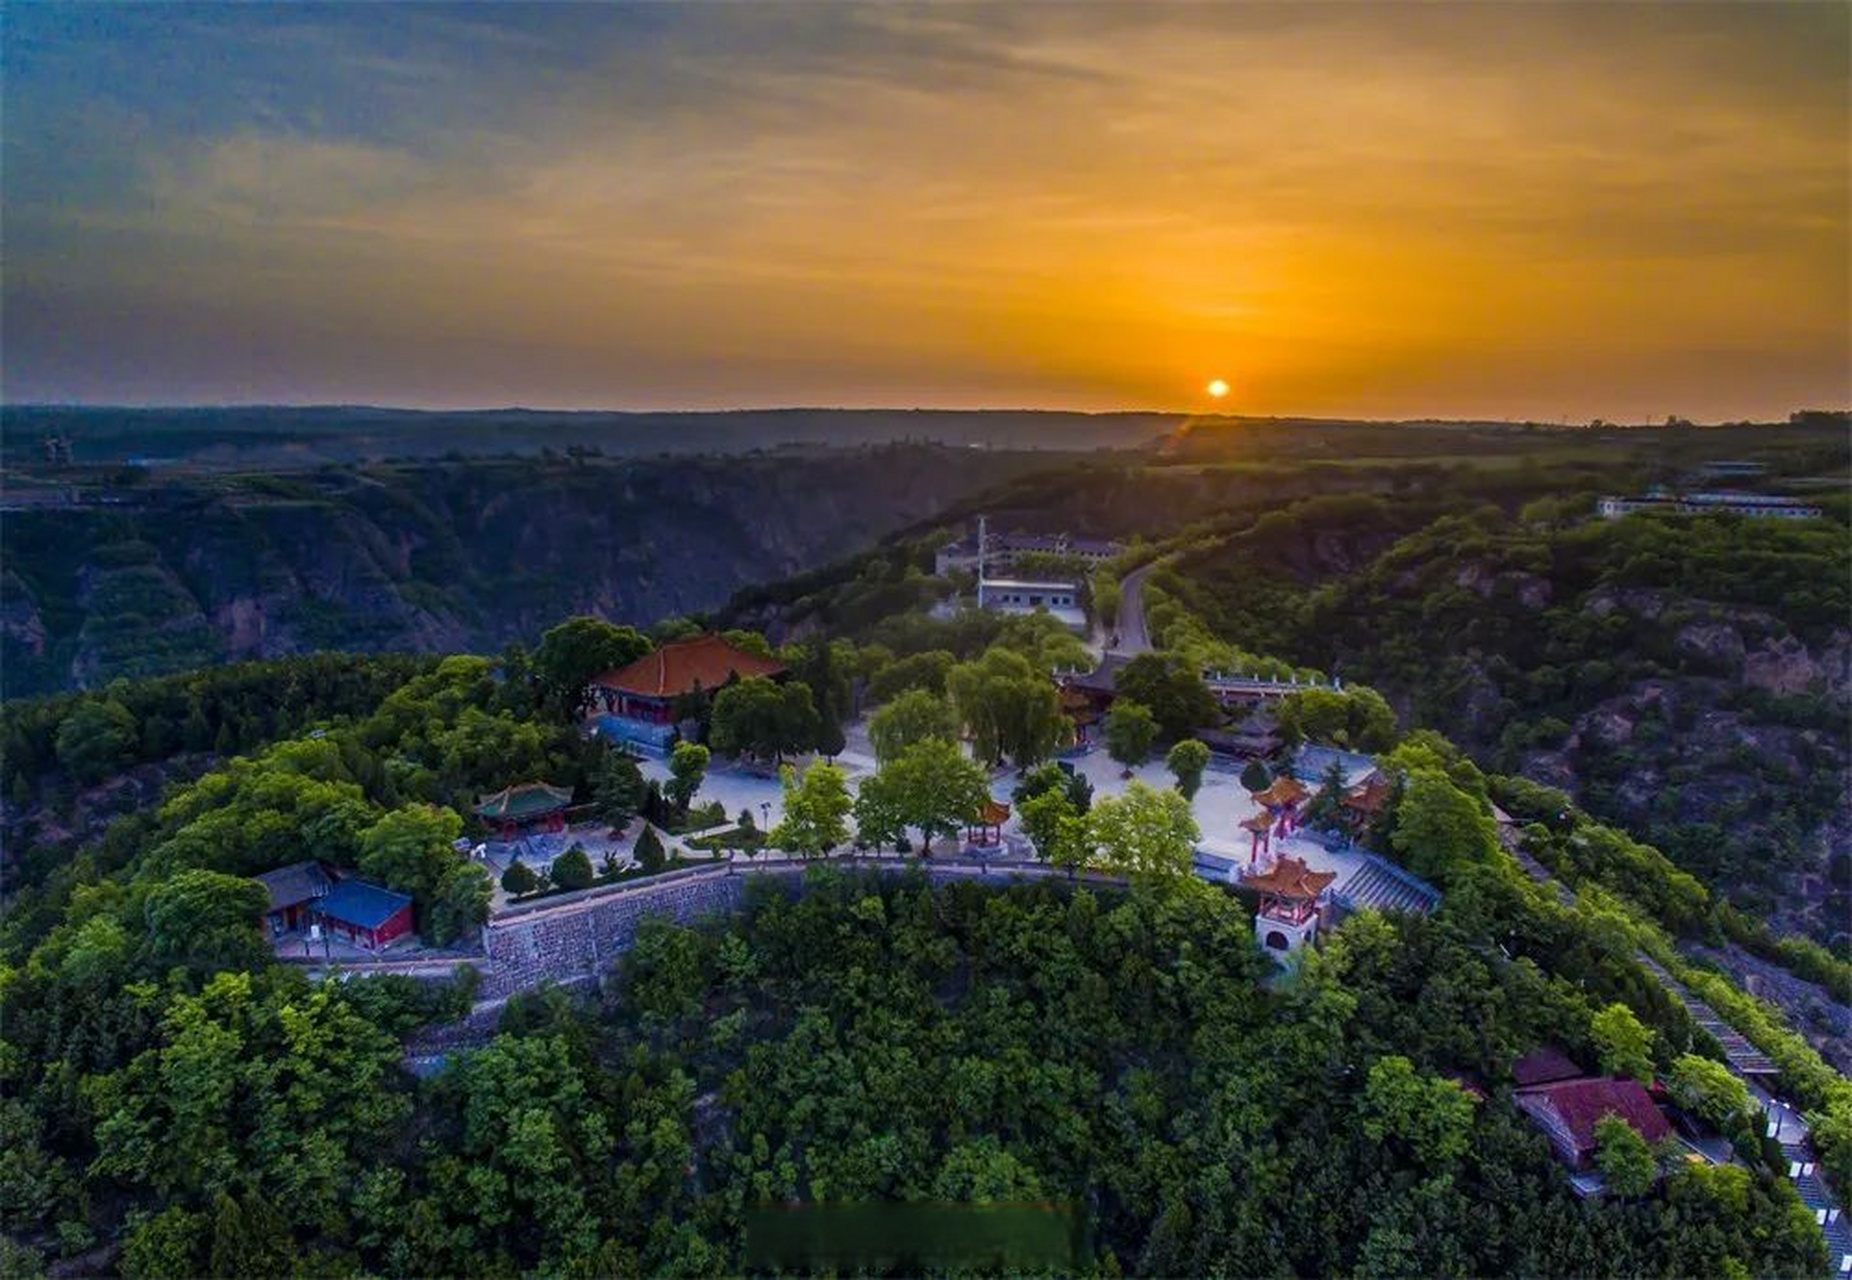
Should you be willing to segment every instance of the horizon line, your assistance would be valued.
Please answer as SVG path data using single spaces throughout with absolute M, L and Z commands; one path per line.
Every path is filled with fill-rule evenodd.
M 1597 417 L 1584 421 L 1561 416 L 1554 420 L 1527 416 L 1384 416 L 1277 413 L 1267 414 L 1209 410 L 1148 408 L 1084 409 L 1014 406 L 948 407 L 885 405 L 839 406 L 794 404 L 715 408 L 539 407 L 521 404 L 462 407 L 436 407 L 357 401 L 141 402 L 25 400 L 16 402 L 0 399 L 0 413 L 29 410 L 148 413 L 177 412 L 221 413 L 246 411 L 295 412 L 376 412 L 428 416 L 518 414 L 541 416 L 601 416 L 624 417 L 821 413 L 838 414 L 926 414 L 949 415 L 1024 414 L 1094 418 L 1125 417 L 1168 417 L 1250 422 L 1363 423 L 1390 425 L 1495 425 L 1587 429 L 1595 425 L 1627 429 L 1664 428 L 1669 424 L 1659 420 L 1627 421 Z M 1714 419 L 1681 418 L 1692 426 L 1790 425 L 1794 413 L 1849 413 L 1852 408 L 1794 408 L 1788 417 Z

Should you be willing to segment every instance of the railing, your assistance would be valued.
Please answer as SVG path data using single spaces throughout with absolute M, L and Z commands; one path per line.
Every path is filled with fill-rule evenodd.
M 1282 694 L 1298 690 L 1316 689 L 1341 690 L 1341 679 L 1334 677 L 1328 681 L 1312 678 L 1302 679 L 1295 674 L 1285 677 L 1206 670 L 1201 673 L 1202 680 L 1213 690 L 1225 692 L 1240 691 Z

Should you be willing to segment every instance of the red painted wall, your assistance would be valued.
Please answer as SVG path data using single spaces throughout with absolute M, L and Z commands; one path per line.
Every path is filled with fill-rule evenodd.
M 375 932 L 375 945 L 382 947 L 411 931 L 413 922 L 413 909 L 411 904 L 407 904 L 381 924 Z

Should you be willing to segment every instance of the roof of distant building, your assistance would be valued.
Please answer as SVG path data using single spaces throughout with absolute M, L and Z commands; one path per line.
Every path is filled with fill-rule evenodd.
M 1346 793 L 1341 802 L 1346 807 L 1371 816 L 1381 813 L 1392 792 L 1391 784 L 1378 772 L 1372 772 L 1361 784 Z
M 1012 811 L 1008 804 L 991 798 L 987 800 L 981 808 L 978 819 L 981 824 L 993 826 L 1000 825 L 1008 820 Z
M 1624 1121 L 1650 1143 L 1660 1141 L 1672 1133 L 1671 1127 L 1639 1082 L 1626 1077 L 1571 1079 L 1542 1084 L 1520 1090 L 1520 1097 L 1536 1101 L 1555 1113 L 1568 1131 L 1579 1157 L 1595 1150 L 1595 1126 L 1604 1116 L 1613 1115 Z
M 1064 580 L 1041 580 L 1000 578 L 988 577 L 983 583 L 986 592 L 1001 589 L 1072 593 L 1078 589 L 1076 583 Z
M 1258 792 L 1252 793 L 1256 802 L 1267 807 L 1283 806 L 1298 804 L 1310 794 L 1309 788 L 1294 778 L 1283 775 L 1273 780 L 1268 787 Z
M 1303 860 L 1282 856 L 1267 872 L 1247 877 L 1243 882 L 1246 886 L 1261 893 L 1283 898 L 1308 900 L 1315 899 L 1336 879 L 1337 872 L 1313 872 Z
M 1092 671 L 1068 677 L 1065 683 L 1067 687 L 1101 693 L 1112 693 L 1116 691 L 1116 674 L 1131 660 L 1128 655 L 1109 653 L 1103 656 L 1100 662 Z
M 360 928 L 377 928 L 414 901 L 410 896 L 362 880 L 348 879 L 337 883 L 317 906 L 321 915 Z
M 1238 824 L 1241 828 L 1255 833 L 1265 833 L 1273 826 L 1273 817 L 1263 810 L 1251 815 Z
M 1521 1087 L 1538 1085 L 1578 1077 L 1583 1074 L 1582 1069 L 1559 1048 L 1546 1045 L 1512 1063 L 1511 1070 L 1514 1081 Z
M 592 684 L 644 697 L 665 698 L 678 696 L 701 688 L 713 691 L 735 675 L 745 678 L 783 674 L 788 669 L 782 663 L 747 652 L 716 634 L 706 634 L 667 644 L 624 667 L 595 677 Z
M 1321 783 L 1333 763 L 1339 764 L 1345 785 L 1357 783 L 1376 768 L 1376 761 L 1373 755 L 1321 744 L 1308 743 L 1301 746 L 1293 757 L 1294 774 L 1303 780 L 1315 783 Z
M 270 898 L 269 911 L 276 911 L 321 897 L 328 893 L 335 881 L 322 864 L 314 860 L 306 860 L 269 871 L 253 877 L 267 889 Z
M 501 791 L 481 797 L 474 811 L 481 817 L 499 819 L 536 817 L 559 811 L 571 803 L 572 789 L 556 787 L 540 782 L 529 782 L 509 786 Z
M 1004 533 L 993 536 L 992 541 L 998 549 L 1017 551 L 1044 551 L 1057 552 L 1066 548 L 1067 541 L 1063 536 L 1026 533 Z

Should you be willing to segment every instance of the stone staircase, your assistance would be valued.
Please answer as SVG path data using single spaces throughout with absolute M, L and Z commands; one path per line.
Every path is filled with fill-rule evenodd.
M 1781 1148 L 1788 1165 L 1788 1174 L 1800 1197 L 1821 1229 L 1829 1254 L 1829 1270 L 1836 1275 L 1852 1275 L 1852 1224 L 1848 1223 L 1831 1189 L 1818 1169 L 1816 1156 L 1810 1144 L 1804 1141 L 1782 1141 Z
M 1374 854 L 1364 856 L 1363 865 L 1344 881 L 1330 891 L 1334 901 L 1349 911 L 1374 910 L 1429 914 L 1438 907 L 1441 897 L 1439 891 L 1411 873 Z

